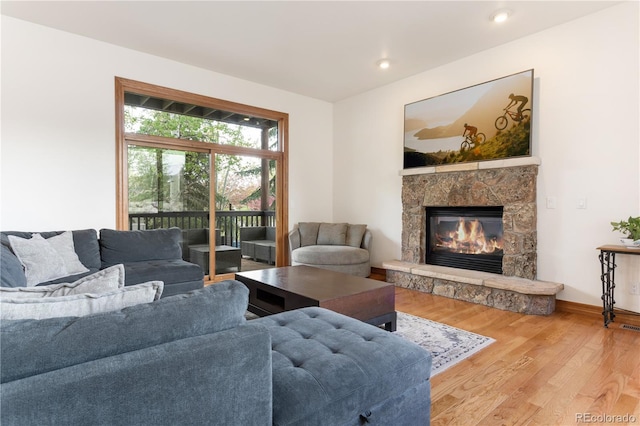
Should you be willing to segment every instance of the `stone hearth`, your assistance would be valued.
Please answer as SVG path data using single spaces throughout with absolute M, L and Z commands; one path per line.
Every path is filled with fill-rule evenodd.
M 521 278 L 432 265 L 421 265 L 398 261 L 383 262 L 383 266 L 386 270 L 386 280 L 397 286 L 483 305 L 509 311 L 534 315 L 548 315 L 555 311 L 556 294 L 564 288 L 562 284 L 532 280 Z
M 402 261 L 385 262 L 383 266 L 387 269 L 387 280 L 396 285 L 517 312 L 536 314 L 550 314 L 555 308 L 555 295 L 563 288 L 562 284 L 535 282 L 537 257 L 536 182 L 539 159 L 532 157 L 526 158 L 425 168 L 421 170 L 410 169 L 403 172 L 402 201 L 403 206 L 402 223 Z M 430 206 L 458 207 L 463 206 L 503 206 L 503 238 L 504 242 L 503 275 L 498 275 L 440 267 L 425 264 L 426 242 L 426 209 Z

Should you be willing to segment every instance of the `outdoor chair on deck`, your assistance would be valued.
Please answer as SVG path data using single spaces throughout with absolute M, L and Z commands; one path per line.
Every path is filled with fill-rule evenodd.
M 269 264 L 275 264 L 276 257 L 275 248 L 276 231 L 275 227 L 261 226 L 255 227 L 240 227 L 241 250 L 242 256 L 246 256 L 251 258 L 255 261 L 263 261 Z

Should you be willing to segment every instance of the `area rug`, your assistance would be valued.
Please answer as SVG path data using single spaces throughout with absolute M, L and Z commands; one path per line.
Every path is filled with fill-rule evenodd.
M 494 339 L 436 322 L 401 312 L 397 312 L 397 329 L 395 333 L 419 345 L 429 351 L 432 355 L 432 377 L 485 348 L 494 342 Z

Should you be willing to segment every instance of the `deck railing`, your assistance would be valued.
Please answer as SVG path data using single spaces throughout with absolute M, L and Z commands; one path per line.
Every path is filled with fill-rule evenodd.
M 210 219 L 209 212 L 199 211 L 187 211 L 181 212 L 139 213 L 129 213 L 129 230 L 138 230 L 158 229 L 176 227 L 186 230 L 187 229 L 208 228 Z M 275 211 L 216 211 L 215 216 L 216 224 L 215 228 L 220 230 L 223 245 L 240 246 L 240 228 L 254 226 L 275 226 Z

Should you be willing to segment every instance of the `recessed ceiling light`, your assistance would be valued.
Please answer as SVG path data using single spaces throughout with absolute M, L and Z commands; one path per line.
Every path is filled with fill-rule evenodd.
M 390 61 L 387 59 L 379 59 L 381 60 L 377 61 L 377 66 L 382 69 L 388 69 L 390 66 Z
M 503 9 L 496 12 L 491 16 L 491 20 L 496 23 L 501 23 L 505 21 L 509 18 L 511 14 L 510 10 Z

